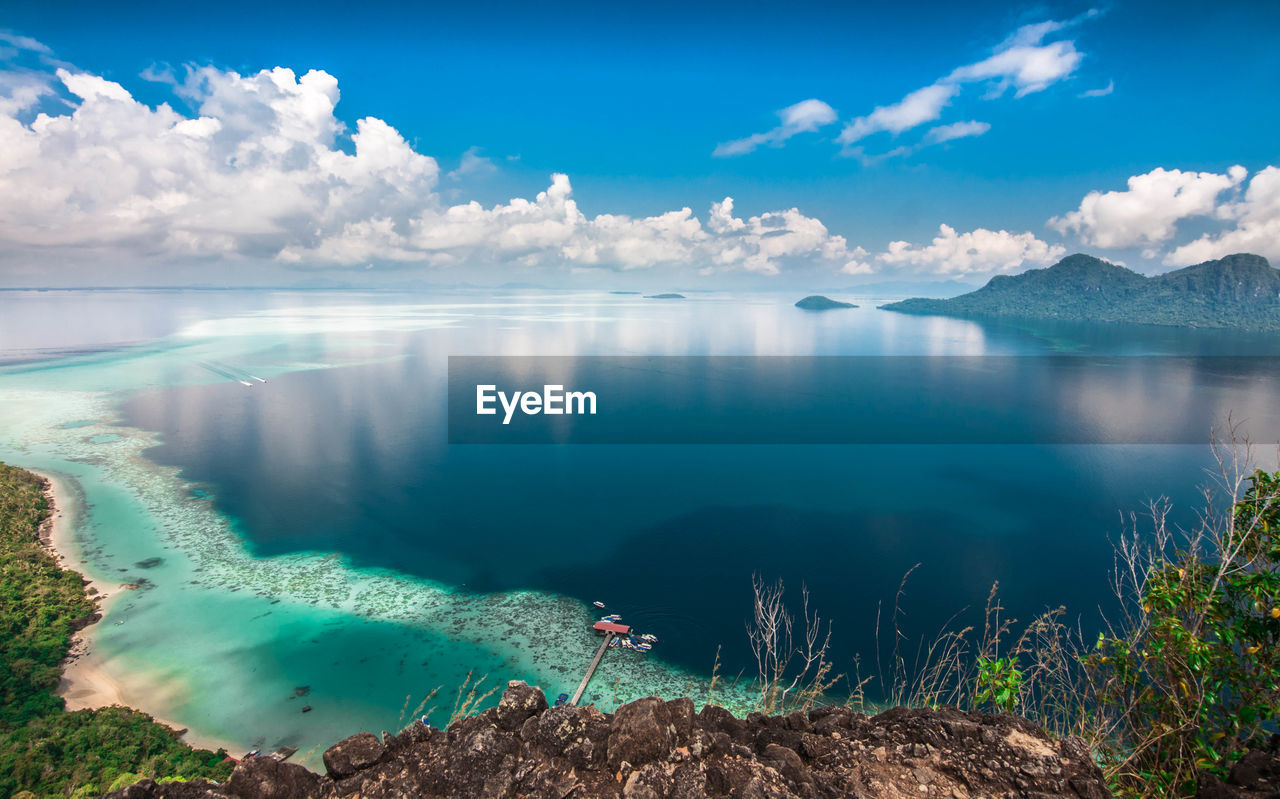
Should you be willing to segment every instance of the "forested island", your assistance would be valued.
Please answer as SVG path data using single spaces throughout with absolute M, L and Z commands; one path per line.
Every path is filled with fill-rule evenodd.
M 1009 276 L 995 276 L 981 289 L 950 299 L 915 298 L 884 305 L 884 309 L 908 313 L 1125 323 L 1249 330 L 1280 330 L 1280 272 L 1259 255 L 1237 254 L 1151 277 L 1085 254 L 1073 254 L 1051 267 Z
M 854 308 L 859 307 L 854 304 L 842 301 L 833 300 L 823 295 L 810 295 L 796 302 L 795 307 L 805 310 L 818 311 Z

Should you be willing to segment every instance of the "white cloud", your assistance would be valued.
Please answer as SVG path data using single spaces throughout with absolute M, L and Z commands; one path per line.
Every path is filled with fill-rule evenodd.
M 1219 258 L 1232 253 L 1247 252 L 1262 255 L 1275 263 L 1280 261 L 1280 167 L 1268 166 L 1254 174 L 1241 200 L 1224 204 L 1216 210 L 1215 215 L 1233 223 L 1235 227 L 1215 235 L 1206 234 L 1195 240 L 1174 249 L 1165 259 L 1166 264 L 1182 266 Z
M 178 78 L 171 66 L 167 64 L 156 63 L 148 66 L 141 71 L 138 76 L 142 79 L 149 82 L 166 84 L 172 86 L 177 86 L 179 82 Z
M 51 49 L 42 43 L 32 38 L 16 34 L 9 30 L 0 30 L 0 41 L 19 50 L 23 50 L 47 55 L 52 53 Z
M 71 93 L 84 100 L 107 99 L 112 100 L 129 101 L 133 98 L 121 85 L 87 73 L 74 74 L 63 68 L 59 68 L 56 73 L 59 79 Z
M 334 148 L 340 125 L 331 112 L 338 99 L 337 81 L 321 71 L 300 76 L 280 68 L 247 77 L 204 68 L 191 75 L 188 84 L 199 101 L 199 116 L 188 119 L 165 104 L 153 109 L 136 101 L 122 86 L 94 75 L 58 69 L 58 80 L 73 97 L 70 114 L 39 114 L 27 125 L 10 114 L 0 115 L 0 237 L 9 247 L 114 248 L 137 254 L 210 256 L 228 254 L 273 258 L 286 246 L 331 235 L 353 222 L 385 218 L 404 220 L 430 195 L 438 173 L 435 160 L 415 153 L 385 122 L 372 118 L 361 119 L 352 138 L 353 155 Z
M 606 268 L 626 270 L 668 265 L 699 265 L 703 273 L 737 270 L 769 275 L 779 273 L 784 266 L 805 260 L 838 264 L 847 257 L 845 238 L 832 235 L 820 221 L 804 215 L 796 209 L 766 213 L 744 219 L 734 216 L 732 197 L 712 205 L 706 228 L 687 207 L 642 219 L 616 213 L 587 217 L 577 206 L 568 176 L 556 174 L 550 187 L 531 201 L 519 198 L 488 208 L 474 202 L 426 211 L 411 221 L 407 235 L 394 235 L 385 226 L 375 231 L 374 243 L 383 248 L 391 259 L 449 263 L 486 259 L 506 260 L 529 266 L 569 265 L 578 269 Z M 320 242 L 313 249 L 290 248 L 281 256 L 293 262 L 320 260 L 354 263 L 370 258 L 369 229 L 361 227 Z
M 965 83 L 979 81 L 994 81 L 988 97 L 998 96 L 1011 87 L 1016 88 L 1016 98 L 1041 91 L 1071 75 L 1081 61 L 1082 55 L 1068 39 L 1047 44 L 1018 44 L 996 52 L 986 59 L 953 71 L 944 82 Z
M 917 143 L 906 145 L 900 145 L 884 152 L 872 154 L 867 152 L 866 148 L 860 145 L 846 147 L 840 155 L 859 159 L 864 166 L 871 166 L 893 158 L 907 157 L 927 147 L 958 139 L 982 136 L 990 130 L 990 124 L 973 120 L 931 127 Z
M 1175 235 L 1177 222 L 1187 218 L 1213 214 L 1220 193 L 1241 184 L 1247 173 L 1242 166 L 1232 166 L 1226 174 L 1208 172 L 1186 172 L 1176 169 L 1157 168 L 1145 174 L 1129 177 L 1126 191 L 1091 192 L 1083 198 L 1078 209 L 1049 220 L 1049 226 L 1061 233 L 1075 233 L 1087 244 L 1104 248 L 1119 248 L 1163 243 Z
M 925 135 L 925 140 L 931 143 L 941 143 L 962 138 L 981 136 L 989 131 L 991 127 L 989 123 L 974 120 L 958 122 L 931 128 Z
M 718 144 L 712 156 L 722 157 L 745 154 L 753 151 L 762 145 L 779 146 L 792 137 L 800 133 L 813 132 L 837 120 L 837 113 L 830 105 L 818 99 L 807 99 L 779 111 L 780 124 L 771 130 L 763 133 L 757 133 L 745 138 Z
M 463 153 L 458 167 L 447 174 L 450 178 L 456 180 L 468 176 L 479 176 L 492 174 L 498 171 L 497 167 L 489 157 L 481 155 L 479 147 L 473 146 Z
M 1047 36 L 1067 29 L 1099 13 L 1091 10 L 1071 20 L 1061 21 L 1050 20 L 1023 26 L 1006 38 L 987 58 L 958 68 L 934 83 L 909 93 L 897 103 L 880 107 L 847 123 L 837 140 L 844 145 L 843 155 L 861 157 L 867 163 L 891 156 L 910 154 L 921 147 L 965 136 L 980 135 L 990 129 L 988 124 L 980 132 L 976 126 L 987 123 L 958 123 L 934 127 L 917 146 L 899 146 L 881 156 L 868 156 L 863 148 L 851 146 L 877 133 L 887 132 L 896 135 L 940 119 L 945 109 L 967 83 L 988 83 L 987 99 L 997 98 L 1013 87 L 1016 98 L 1040 91 L 1072 76 L 1084 57 L 1071 40 L 1043 41 Z M 963 135 L 945 137 L 950 129 Z
M 59 68 L 55 78 L 66 103 L 65 113 L 40 113 L 27 122 L 17 116 L 32 100 L 7 83 L 8 97 L 0 102 L 0 256 L 37 252 L 65 255 L 64 262 L 91 263 L 106 253 L 167 264 L 197 258 L 272 260 L 300 268 L 329 265 L 363 267 L 373 262 L 433 265 L 512 263 L 576 269 L 635 269 L 667 264 L 771 274 L 793 265 L 825 264 L 838 268 L 851 260 L 845 239 L 794 208 L 741 218 L 734 215 L 732 198 L 713 205 L 705 227 L 688 207 L 642 218 L 606 213 L 589 218 L 577 208 L 568 176 L 554 175 L 550 186 L 532 200 L 518 198 L 490 207 L 445 203 L 439 191 L 440 170 L 435 159 L 416 152 L 394 128 L 376 117 L 361 118 L 351 134 L 333 113 L 340 96 L 336 78 L 319 70 L 300 75 L 282 67 L 246 76 L 206 67 L 190 71 L 174 88 L 198 110 L 191 118 L 164 104 L 153 108 L 137 101 L 124 86 L 89 73 Z M 782 114 L 786 130 L 806 130 L 828 116 L 819 106 L 800 104 Z M 455 174 L 487 169 L 487 160 L 472 149 Z
M 944 224 L 939 227 L 939 233 L 929 245 L 920 246 L 904 241 L 891 241 L 886 252 L 875 257 L 880 264 L 940 275 L 962 275 L 1012 272 L 1031 266 L 1045 265 L 1060 259 L 1066 252 L 1062 246 L 1049 244 L 1037 238 L 1030 232 L 1014 233 L 1003 230 L 994 231 L 982 228 L 960 234 L 950 226 Z
M 1114 89 L 1114 81 L 1109 81 L 1105 87 L 1091 89 L 1081 92 L 1077 97 L 1084 98 L 1094 98 L 1107 96 L 1113 93 Z
M 1002 51 L 1021 46 L 1033 46 L 1039 44 L 1048 36 L 1076 24 L 1079 20 L 1045 20 L 1040 22 L 1027 24 L 1018 28 L 996 47 L 995 51 Z
M 33 107 L 44 97 L 52 94 L 49 76 L 24 70 L 11 70 L 9 71 L 0 71 L 0 115 L 11 116 Z
M 890 132 L 896 134 L 939 118 L 943 109 L 959 91 L 958 85 L 935 84 L 912 92 L 896 104 L 878 107 L 868 115 L 857 118 L 847 125 L 838 138 L 839 143 L 848 145 L 879 132 Z
M 875 272 L 877 268 L 872 264 L 868 258 L 868 252 L 860 246 L 850 252 L 850 260 L 842 267 L 841 272 L 845 274 L 858 275 L 871 274 Z

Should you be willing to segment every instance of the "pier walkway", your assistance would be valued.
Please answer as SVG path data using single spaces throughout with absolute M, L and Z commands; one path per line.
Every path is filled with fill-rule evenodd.
M 610 644 L 614 639 L 614 635 L 610 634 L 605 636 L 603 641 L 599 649 L 590 664 L 584 676 L 572 698 L 568 704 L 576 706 L 580 700 Z

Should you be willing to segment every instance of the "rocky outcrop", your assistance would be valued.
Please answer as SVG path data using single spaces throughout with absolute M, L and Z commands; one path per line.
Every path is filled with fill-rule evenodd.
M 1226 780 L 1222 781 L 1210 775 L 1202 775 L 1198 784 L 1197 799 L 1280 799 L 1280 734 L 1272 737 L 1269 748 L 1253 750 L 1246 754 L 1232 767 Z
M 385 747 L 378 737 L 370 733 L 360 733 L 346 739 L 331 747 L 323 753 L 323 760 L 327 773 L 335 779 L 346 778 L 377 763 L 385 753 Z
M 1016 797 L 1102 799 L 1109 796 L 1100 773 L 1081 741 L 1052 741 L 1039 728 L 1016 716 L 966 713 L 955 709 L 921 710 L 898 708 L 870 718 L 839 706 L 781 716 L 754 714 L 741 720 L 722 708 L 707 705 L 698 713 L 689 699 L 642 698 L 605 715 L 593 707 L 549 707 L 541 690 L 513 681 L 496 707 L 457 722 L 444 732 L 417 724 L 383 740 L 366 733 L 344 740 L 324 753 L 327 775 L 320 776 L 293 765 L 258 758 L 239 764 L 228 783 L 157 784 L 147 781 L 110 795 L 124 799 L 180 798 L 289 799 L 296 797 L 544 797 L 548 799 L 696 799 L 702 797 L 774 798 L 897 797 Z

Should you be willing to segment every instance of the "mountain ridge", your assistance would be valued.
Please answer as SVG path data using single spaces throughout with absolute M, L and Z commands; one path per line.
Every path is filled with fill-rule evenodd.
M 909 313 L 961 316 L 1068 320 L 1256 330 L 1280 330 L 1280 272 L 1261 256 L 1241 252 L 1151 277 L 1089 255 L 1078 253 L 1067 256 L 1052 266 L 1015 275 L 997 275 L 978 290 L 949 299 L 914 298 L 880 306 L 887 310 Z

